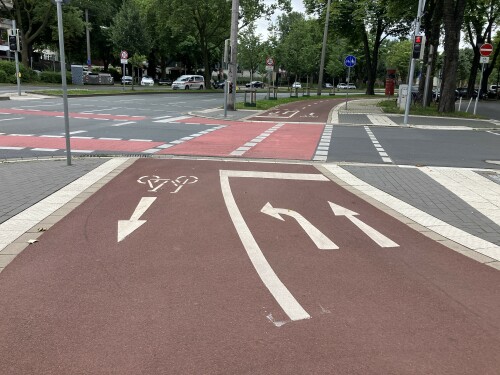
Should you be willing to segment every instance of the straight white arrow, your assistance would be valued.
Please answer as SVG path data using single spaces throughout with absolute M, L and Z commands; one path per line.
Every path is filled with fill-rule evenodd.
M 140 220 L 140 218 L 144 213 L 152 204 L 158 197 L 142 197 L 134 212 L 129 220 L 119 220 L 118 222 L 117 241 L 120 242 L 121 241 L 145 223 L 148 220 Z
M 331 202 L 328 202 L 335 216 L 345 216 L 355 225 L 367 235 L 375 242 L 382 247 L 399 247 L 399 245 L 388 238 L 370 226 L 354 216 L 359 214 L 355 212 L 335 204 Z
M 287 215 L 295 219 L 298 223 L 309 236 L 311 239 L 320 250 L 326 250 L 339 249 L 339 247 L 334 243 L 312 224 L 300 214 L 295 211 L 286 209 L 279 208 L 275 208 L 268 202 L 260 211 L 277 219 L 284 221 L 281 215 Z

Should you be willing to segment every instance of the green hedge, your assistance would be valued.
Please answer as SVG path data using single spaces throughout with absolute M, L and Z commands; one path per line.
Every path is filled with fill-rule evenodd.
M 40 81 L 46 83 L 62 83 L 61 75 L 60 72 L 56 72 L 42 71 L 40 75 Z M 66 75 L 66 79 L 67 83 L 71 83 L 72 82 L 71 73 L 67 72 Z
M 4 73 L 0 75 L 0 83 L 17 83 L 16 76 L 16 67 L 14 62 L 8 61 L 0 61 L 0 71 Z M 20 64 L 19 67 L 21 75 L 21 82 L 35 82 L 39 81 L 38 74 L 29 68 L 26 68 L 24 65 Z

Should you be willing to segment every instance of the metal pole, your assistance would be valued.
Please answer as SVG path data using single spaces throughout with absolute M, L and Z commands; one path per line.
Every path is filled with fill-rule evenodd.
M 410 108 L 412 91 L 412 87 L 415 69 L 415 60 L 412 55 L 411 61 L 409 77 L 408 78 L 408 94 L 406 100 L 405 112 L 404 119 L 404 125 L 408 125 L 408 117 Z M 416 36 L 420 34 L 420 24 L 422 12 L 423 4 L 424 0 L 419 0 L 415 31 L 414 35 Z
M 351 68 L 349 65 L 348 70 L 348 74 L 347 83 L 349 86 L 350 80 L 350 72 Z M 350 89 L 346 88 L 346 103 L 345 108 L 347 111 L 348 95 L 348 90 Z
M 327 5 L 327 9 L 325 21 L 322 49 L 318 82 L 317 96 L 321 96 L 323 79 L 323 72 L 324 68 L 326 51 L 327 39 L 329 22 L 330 8 L 331 0 L 328 0 Z
M 66 153 L 67 165 L 70 166 L 71 164 L 71 148 L 70 143 L 69 124 L 68 103 L 67 90 L 66 73 L 66 69 L 64 47 L 63 18 L 62 20 L 62 6 L 61 4 L 63 0 L 56 0 L 57 12 L 58 24 L 59 46 L 60 51 L 61 73 L 62 82 L 63 98 L 64 113 L 65 127 L 66 149 Z
M 89 20 L 88 17 L 88 9 L 85 9 L 86 30 L 86 34 L 87 52 L 87 64 L 90 69 L 91 64 L 91 60 L 90 41 Z
M 13 30 L 12 31 L 16 37 L 18 41 L 18 45 L 16 46 L 16 52 L 15 50 L 14 53 L 15 59 L 16 75 L 16 79 L 18 92 L 18 96 L 21 96 L 20 78 L 19 73 L 19 66 L 18 49 L 17 46 L 20 46 L 19 45 L 19 38 L 20 36 L 16 28 L 16 21 L 12 19 L 12 26 Z
M 125 85 L 124 78 L 125 74 L 126 64 L 123 64 L 122 73 L 122 91 L 126 90 L 125 89 Z
M 231 50 L 231 56 L 229 64 L 228 80 L 233 83 L 233 90 L 232 94 L 228 98 L 228 109 L 235 111 L 236 109 L 236 95 L 237 73 L 237 42 L 238 24 L 239 4 L 239 0 L 232 0 L 231 30 L 230 40 Z
M 228 92 L 230 84 L 230 83 L 227 79 L 224 83 L 224 118 L 228 117 L 227 116 Z
M 484 71 L 484 63 L 482 63 L 482 68 L 481 72 L 480 83 L 478 93 L 476 97 L 473 114 L 476 115 L 477 106 L 480 94 L 481 94 L 481 90 L 483 77 Z

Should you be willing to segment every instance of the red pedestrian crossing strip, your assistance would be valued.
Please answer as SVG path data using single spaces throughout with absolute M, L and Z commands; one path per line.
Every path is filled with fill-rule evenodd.
M 324 130 L 324 125 L 318 124 L 308 124 L 261 122 L 224 122 L 227 126 L 221 126 L 221 121 L 213 121 L 213 125 L 220 125 L 216 128 L 209 128 L 205 131 L 168 142 L 163 142 L 144 140 L 134 140 L 82 138 L 71 137 L 71 150 L 81 150 L 95 153 L 108 151 L 119 152 L 131 152 L 161 155 L 189 155 L 227 157 L 270 158 L 296 160 L 312 160 L 316 151 Z M 0 135 L 0 149 L 9 150 L 28 148 L 38 151 L 53 151 L 65 149 L 65 138 L 58 138 L 45 136 L 19 135 Z M 199 124 L 206 124 L 206 119 L 198 119 L 192 118 L 183 121 L 192 123 L 201 120 Z

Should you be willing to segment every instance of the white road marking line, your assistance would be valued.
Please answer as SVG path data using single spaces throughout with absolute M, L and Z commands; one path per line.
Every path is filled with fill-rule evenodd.
M 377 115 L 367 115 L 368 119 L 370 120 L 372 124 L 376 125 L 391 126 L 400 126 L 397 124 L 393 121 L 387 116 Z
M 106 140 L 115 141 L 122 140 L 122 138 L 112 138 L 102 137 L 97 139 L 102 140 Z
M 4 146 L 0 146 L 0 149 L 5 150 L 22 150 L 26 148 L 24 147 L 16 147 Z
M 351 174 L 351 173 L 336 165 L 324 164 L 325 168 L 337 177 L 355 188 L 421 225 L 443 236 L 468 248 L 498 261 L 500 261 L 500 246 L 491 243 L 450 225 L 445 222 L 430 215 L 390 195 L 372 186 Z
M 313 157 L 313 160 L 318 161 L 325 161 L 327 160 L 328 152 L 330 148 L 331 140 L 333 132 L 333 125 L 325 125 L 321 138 L 320 142 Z
M 38 137 L 54 138 L 62 138 L 65 136 L 61 135 L 41 135 Z
M 82 136 L 73 136 L 70 138 L 79 139 L 94 139 L 94 137 Z
M 50 215 L 84 191 L 89 187 L 127 161 L 129 158 L 114 158 L 103 164 L 44 199 L 11 218 L 0 224 L 0 252 L 7 246 L 31 228 Z
M 35 151 L 52 152 L 57 151 L 60 149 L 44 148 L 32 148 L 31 151 Z
M 381 146 L 377 139 L 374 135 L 371 130 L 368 126 L 364 126 L 364 128 L 377 151 L 381 157 L 383 162 L 388 163 L 392 163 L 392 160 Z
M 158 120 L 167 118 L 171 118 L 173 116 L 169 115 L 166 115 L 168 116 L 164 116 L 154 117 L 153 120 Z
M 88 132 L 84 130 L 77 130 L 79 131 L 75 131 L 69 132 L 70 135 L 84 133 Z M 64 134 L 66 133 L 62 133 L 60 134 Z
M 311 317 L 298 302 L 281 281 L 270 266 L 245 221 L 238 207 L 230 187 L 229 178 L 243 177 L 244 178 L 263 178 L 293 180 L 320 181 L 329 181 L 326 177 L 320 174 L 307 174 L 281 173 L 250 171 L 242 171 L 220 170 L 220 178 L 222 194 L 229 214 L 242 243 L 256 271 L 264 284 L 287 315 L 293 321 L 305 319 L 309 319 Z
M 35 135 L 33 134 L 9 134 L 9 136 L 21 137 L 24 136 L 29 136 L 31 137 Z
M 493 134 L 499 136 L 500 136 L 500 133 L 496 133 L 492 131 L 487 131 L 487 133 Z
M 155 148 L 164 149 L 175 146 L 172 144 L 162 144 L 164 145 L 160 145 Z
M 0 119 L 0 121 L 8 121 L 17 120 L 24 119 L 24 117 L 21 117 L 17 118 L 12 118 Z
M 158 120 L 152 122 L 159 123 L 164 123 L 177 122 L 181 120 L 192 118 L 192 116 L 180 116 L 178 117 L 174 117 L 161 120 Z
M 137 122 L 131 121 L 126 121 L 128 122 L 124 122 L 116 124 L 111 125 L 111 126 L 116 127 L 130 124 L 134 124 Z
M 235 156 L 241 156 L 246 152 L 256 145 L 259 141 L 260 142 L 268 137 L 273 133 L 286 124 L 284 123 L 279 123 L 266 130 L 253 140 L 250 142 L 255 144 L 252 146 L 242 146 L 231 152 L 230 155 Z
M 149 149 L 142 151 L 144 153 L 151 154 L 161 151 L 161 149 L 157 148 L 151 148 L 153 149 Z
M 129 141 L 133 141 L 148 142 L 152 142 L 152 140 L 146 139 L 129 139 Z
M 129 220 L 118 220 L 117 238 L 117 242 L 119 242 L 126 238 L 127 236 L 144 224 L 148 220 L 140 220 L 140 218 L 145 212 L 153 203 L 158 197 L 142 197 L 140 201 Z
M 80 112 L 82 114 L 92 114 L 96 112 L 109 111 L 111 111 L 116 109 L 120 109 L 123 107 L 115 107 L 111 108 L 101 109 L 91 110 Z M 102 114 L 105 115 L 111 115 L 109 114 Z
M 94 150 L 85 150 L 71 149 L 71 152 L 74 153 L 91 153 L 96 151 Z

